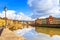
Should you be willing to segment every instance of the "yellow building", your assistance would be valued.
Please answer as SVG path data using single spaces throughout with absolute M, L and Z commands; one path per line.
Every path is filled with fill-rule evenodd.
M 23 28 L 23 23 L 21 21 L 13 20 L 13 26 L 14 24 L 13 29 L 19 29 Z
M 35 21 L 36 24 L 42 24 L 41 19 L 37 18 Z
M 1 18 L 0 19 L 0 26 L 5 26 L 5 20 Z
M 13 20 L 8 19 L 7 22 L 7 28 L 12 28 L 13 26 Z
M 53 18 L 53 24 L 60 24 L 60 18 Z

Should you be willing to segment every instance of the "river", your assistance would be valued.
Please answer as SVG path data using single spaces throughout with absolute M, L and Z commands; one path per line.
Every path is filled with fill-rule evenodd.
M 60 35 L 60 28 L 54 28 L 42 27 L 35 27 L 35 30 L 40 33 L 50 34 L 51 32 L 55 35 Z
M 36 27 L 29 27 L 31 28 L 26 28 L 15 30 L 14 31 L 15 33 L 24 37 L 25 38 L 27 39 L 25 40 L 60 40 L 60 28 L 51 28 L 39 27 L 34 28 Z M 48 34 L 52 31 L 54 34 L 52 37 Z

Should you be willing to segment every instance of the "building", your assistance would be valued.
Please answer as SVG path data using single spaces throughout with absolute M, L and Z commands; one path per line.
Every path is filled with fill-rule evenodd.
M 60 18 L 56 18 L 51 16 L 49 16 L 49 23 L 52 24 L 60 24 Z
M 42 24 L 46 24 L 46 18 L 42 19 L 41 20 Z
M 46 24 L 50 24 L 49 19 L 50 18 L 46 18 Z
M 40 24 L 60 24 L 60 18 L 54 18 L 53 16 L 49 16 L 48 18 L 40 19 L 38 17 L 35 21 L 37 25 Z
M 49 23 L 52 24 L 53 24 L 53 18 L 55 17 L 49 16 Z
M 7 28 L 12 28 L 13 26 L 13 20 L 7 19 Z
M 5 20 L 1 18 L 0 19 L 0 26 L 5 26 Z
M 42 24 L 42 23 L 41 19 L 37 18 L 35 21 L 35 24 Z
M 53 18 L 53 24 L 60 24 L 60 18 Z

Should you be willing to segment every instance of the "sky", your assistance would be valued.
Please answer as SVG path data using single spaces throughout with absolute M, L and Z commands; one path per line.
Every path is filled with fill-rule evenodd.
M 32 18 L 28 17 L 30 15 L 31 11 L 27 3 L 28 0 L 0 0 L 0 17 L 3 17 L 1 18 L 5 17 L 4 8 L 6 5 L 7 9 L 7 16 L 6 14 L 7 18 L 15 20 L 32 20 Z
M 60 9 L 59 4 L 59 0 L 29 0 L 28 3 L 30 7 L 30 9 L 31 7 L 33 12 L 31 17 L 35 18 L 41 17 L 39 18 L 44 17 L 42 18 L 47 17 L 50 15 L 51 15 L 55 17 L 60 17 L 59 14 L 60 16 L 59 7 Z M 33 17 L 33 16 L 34 16 L 35 17 Z
M 27 0 L 0 0 L 0 11 L 3 11 L 4 6 L 6 6 L 8 10 L 15 10 L 16 12 L 20 12 L 20 11 L 25 13 L 27 16 L 30 12 L 30 10 L 27 4 Z
M 4 13 L 5 15 L 4 10 L 4 6 L 8 7 L 7 8 L 7 16 L 6 14 L 7 18 L 17 20 L 32 20 L 36 18 L 45 18 L 49 16 L 50 15 L 54 16 L 55 17 L 60 17 L 60 13 L 59 8 L 60 10 L 60 4 L 59 0 L 0 0 L 0 17 L 5 17 Z

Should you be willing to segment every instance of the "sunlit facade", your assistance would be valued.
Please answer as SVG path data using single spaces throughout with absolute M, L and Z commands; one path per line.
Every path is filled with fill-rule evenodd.
M 47 17 L 49 18 L 40 19 L 36 19 L 35 22 L 38 24 L 60 24 L 60 18 L 55 18 L 51 16 Z

